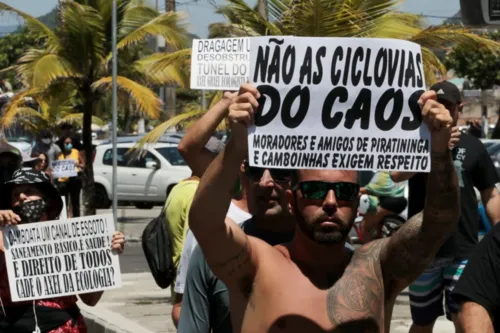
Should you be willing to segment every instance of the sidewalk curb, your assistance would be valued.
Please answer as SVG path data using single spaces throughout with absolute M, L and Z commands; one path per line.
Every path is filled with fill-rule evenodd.
M 79 307 L 87 325 L 87 331 L 94 333 L 155 333 L 147 329 L 121 315 L 116 313 L 98 305 L 94 307 L 90 307 L 83 304 L 79 304 Z
M 125 235 L 126 242 L 129 243 L 140 243 L 142 241 L 142 237 L 128 237 Z

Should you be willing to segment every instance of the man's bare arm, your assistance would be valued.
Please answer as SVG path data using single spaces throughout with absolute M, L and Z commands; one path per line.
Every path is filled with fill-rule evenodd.
M 449 112 L 444 106 L 437 102 L 437 95 L 433 92 L 428 92 L 423 95 L 422 100 L 423 105 L 422 114 L 431 132 L 431 171 L 427 178 L 424 211 L 412 217 L 391 237 L 387 240 L 381 250 L 380 259 L 384 283 L 388 287 L 387 298 L 395 296 L 419 276 L 432 260 L 441 246 L 452 234 L 456 228 L 460 212 L 460 195 L 457 176 L 449 147 L 452 119 Z
M 231 93 L 226 93 L 223 98 L 216 104 L 201 118 L 192 126 L 188 130 L 178 146 L 178 150 L 183 157 L 195 176 L 201 177 L 215 157 L 216 155 L 206 149 L 205 146 L 222 120 L 228 115 L 228 108 L 230 101 Z
M 382 249 L 381 258 L 382 268 L 385 280 L 394 292 L 398 293 L 419 276 L 428 265 L 444 242 L 448 239 L 456 228 L 460 212 L 460 200 L 458 182 L 450 151 L 442 153 L 432 153 L 431 160 L 431 172 L 428 178 L 424 211 L 414 216 L 409 220 L 390 238 Z
M 458 317 L 459 326 L 461 330 L 461 333 L 494 333 L 493 323 L 491 316 L 485 308 L 479 304 L 474 302 L 466 302 L 461 305 L 461 310 Z
M 405 172 L 393 171 L 389 173 L 391 178 L 394 182 L 402 182 L 408 180 L 413 177 L 416 173 L 414 172 Z
M 500 222 L 500 193 L 496 187 L 492 187 L 481 191 L 481 198 L 487 214 L 492 224 L 496 224 L 496 223 Z
M 238 95 L 231 101 L 229 118 L 231 123 L 232 136 L 224 150 L 210 165 L 202 177 L 192 204 L 189 219 L 189 225 L 201 248 L 210 267 L 216 276 L 229 286 L 248 288 L 256 275 L 257 265 L 256 255 L 250 240 L 240 227 L 226 217 L 232 196 L 232 191 L 237 180 L 240 168 L 247 151 L 247 127 L 252 123 L 254 110 L 258 107 L 257 96 L 258 92 L 253 86 L 243 85 Z

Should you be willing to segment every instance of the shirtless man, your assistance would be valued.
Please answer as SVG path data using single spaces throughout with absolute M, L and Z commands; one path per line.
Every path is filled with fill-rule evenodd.
M 351 256 L 344 251 L 344 245 L 356 213 L 359 189 L 356 172 L 328 170 L 302 170 L 296 173 L 293 190 L 287 191 L 290 209 L 298 221 L 295 236 L 291 243 L 273 247 L 255 238 L 248 236 L 236 225 L 224 219 L 231 200 L 231 191 L 247 149 L 247 127 L 252 124 L 260 93 L 252 86 L 245 83 L 231 103 L 229 116 L 232 132 L 232 136 L 224 151 L 213 162 L 202 178 L 192 204 L 189 221 L 190 227 L 198 241 L 212 270 L 229 288 L 233 332 L 253 333 L 274 332 L 304 333 L 325 332 L 389 332 L 392 309 L 397 295 L 424 270 L 442 244 L 455 229 L 459 214 L 459 195 L 457 179 L 448 146 L 452 121 L 449 111 L 436 101 L 436 92 L 427 92 L 421 97 L 422 115 L 432 131 L 432 160 L 424 212 L 416 215 L 391 237 L 364 245 Z

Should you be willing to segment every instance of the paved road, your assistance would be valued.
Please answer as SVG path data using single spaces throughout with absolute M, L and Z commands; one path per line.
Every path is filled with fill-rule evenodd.
M 145 259 L 141 245 L 141 243 L 127 243 L 124 253 L 120 257 L 120 263 L 122 274 L 129 273 L 135 273 L 150 272 L 146 259 Z

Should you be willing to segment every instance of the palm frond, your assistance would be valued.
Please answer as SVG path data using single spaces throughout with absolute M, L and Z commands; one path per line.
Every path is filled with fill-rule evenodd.
M 380 18 L 371 32 L 370 37 L 377 38 L 389 38 L 406 40 L 417 34 L 422 30 L 424 23 L 421 16 L 415 14 L 395 12 L 389 12 Z
M 500 51 L 500 42 L 495 41 L 473 33 L 464 27 L 448 25 L 442 25 L 440 26 L 432 26 L 422 30 L 408 39 L 408 40 L 419 44 L 424 47 L 432 49 L 441 49 L 445 50 L 450 48 L 451 46 L 458 45 L 473 49 L 483 48 L 492 51 Z
M 70 47 L 65 47 L 61 55 L 73 64 L 73 67 L 78 69 L 81 73 L 88 73 L 89 67 L 102 62 L 106 53 L 106 43 L 105 24 L 99 12 L 94 8 L 90 6 L 80 4 L 75 1 L 64 1 L 60 3 L 60 10 L 58 30 L 61 33 L 62 37 Z
M 161 113 L 162 107 L 162 102 L 154 92 L 148 88 L 123 76 L 117 76 L 117 83 L 118 89 L 125 91 L 134 101 L 137 107 L 138 112 L 152 119 L 157 119 Z M 107 90 L 111 88 L 112 82 L 112 77 L 105 77 L 93 83 L 91 87 L 95 90 L 102 89 Z
M 369 37 L 373 29 L 376 28 L 378 20 L 391 11 L 399 2 L 399 0 L 348 0 L 342 1 L 320 0 L 312 0 L 307 2 L 299 1 L 293 3 L 289 10 L 284 13 L 281 22 L 284 32 L 289 35 L 304 36 L 343 37 Z
M 26 97 L 31 96 L 34 91 L 27 90 L 14 95 L 11 99 L 2 109 L 2 117 L 0 117 L 0 128 L 6 128 L 12 125 L 16 117 L 19 110 L 20 109 L 26 106 Z
M 249 37 L 260 36 L 257 32 L 252 30 L 249 28 L 241 24 L 229 23 L 221 22 L 223 23 L 216 23 L 210 24 L 209 29 L 209 33 L 208 38 L 218 38 L 239 37 Z
M 70 123 L 81 127 L 83 123 L 83 113 L 75 113 L 73 114 L 69 114 L 65 116 L 56 122 L 57 124 Z M 98 126 L 102 126 L 106 125 L 106 122 L 100 118 L 96 116 L 92 116 L 92 123 L 98 125 Z
M 436 83 L 437 79 L 436 78 L 436 74 L 445 75 L 447 71 L 444 65 L 432 50 L 426 47 L 421 47 L 424 67 L 424 73 L 427 86 L 431 86 L 432 84 Z
M 275 24 L 268 21 L 252 8 L 243 0 L 226 0 L 231 4 L 219 8 L 219 12 L 227 18 L 232 23 L 239 24 L 246 27 L 251 31 L 255 32 L 259 35 L 283 35 L 282 30 Z
M 179 51 L 168 53 L 157 53 L 139 60 L 134 63 L 133 66 L 137 71 L 144 74 L 150 82 L 157 84 L 169 84 L 173 83 L 185 88 L 189 87 L 189 72 L 185 70 L 187 69 L 190 63 L 191 49 L 184 49 Z
M 47 50 L 41 50 L 31 49 L 26 52 L 24 56 L 20 58 L 16 67 L 17 74 L 22 78 L 22 82 L 27 86 L 35 88 L 44 89 L 50 85 L 53 82 L 60 79 L 76 78 L 82 76 L 74 70 L 71 63 L 64 58 L 55 54 L 47 53 Z
M 125 8 L 122 20 L 121 20 L 118 33 L 119 39 L 131 33 L 159 16 L 160 16 L 160 12 L 149 6 L 142 5 L 132 1 Z
M 40 37 L 45 39 L 45 43 L 46 47 L 49 52 L 58 52 L 61 47 L 61 42 L 55 33 L 48 27 L 40 21 L 32 16 L 26 13 L 16 9 L 0 1 L 0 14 L 12 13 L 17 15 L 24 20 L 24 22 L 30 31 L 37 33 Z
M 279 21 L 282 17 L 285 12 L 290 8 L 293 2 L 293 0 L 268 0 L 267 4 L 268 6 L 268 10 L 269 20 L 272 21 Z
M 158 142 L 158 141 L 168 129 L 175 127 L 182 123 L 187 121 L 190 119 L 198 117 L 203 114 L 203 110 L 198 109 L 193 111 L 183 113 L 176 116 L 164 122 L 156 127 L 150 132 L 143 137 L 137 144 L 136 148 L 142 149 L 144 145 L 149 144 L 154 144 Z
M 121 38 L 116 47 L 120 49 L 137 43 L 144 40 L 147 36 L 155 36 L 160 35 L 164 37 L 167 44 L 176 49 L 181 49 L 186 45 L 187 31 L 183 26 L 183 22 L 184 18 L 183 15 L 177 12 L 168 12 L 148 21 L 141 26 Z M 129 17 L 130 22 L 133 19 Z
M 9 113 L 9 117 L 2 117 L 0 120 L 0 128 L 3 130 L 7 129 L 15 125 L 30 124 L 34 125 L 37 123 L 43 122 L 44 120 L 40 112 L 32 108 L 28 107 L 19 107 L 11 109 Z

